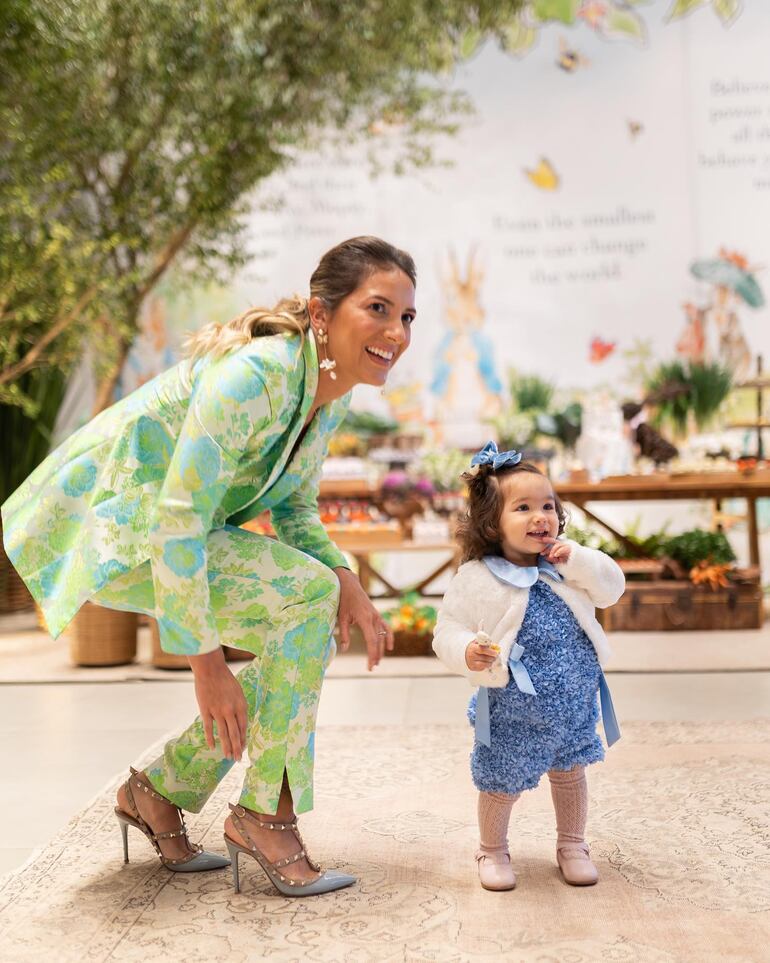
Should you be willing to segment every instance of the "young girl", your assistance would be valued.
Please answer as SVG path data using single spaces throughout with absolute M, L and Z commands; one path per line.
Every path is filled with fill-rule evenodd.
M 547 478 L 515 451 L 499 453 L 491 441 L 472 459 L 470 471 L 462 475 L 469 488 L 469 509 L 458 531 L 464 559 L 444 598 L 434 635 L 434 651 L 447 666 L 481 687 L 469 706 L 469 717 L 475 725 L 476 739 L 471 757 L 471 772 L 478 791 L 480 846 L 476 856 L 481 886 L 493 890 L 513 889 L 516 882 L 508 851 L 507 830 L 512 806 L 524 790 L 536 787 L 542 775 L 548 772 L 557 823 L 556 858 L 564 880 L 571 885 L 591 885 L 598 880 L 584 836 L 587 813 L 586 765 L 604 759 L 604 749 L 596 731 L 598 690 L 601 696 L 603 721 L 609 746 L 620 736 L 600 663 L 610 654 L 607 641 L 593 609 L 614 604 L 624 591 L 624 573 L 607 555 L 560 538 L 564 529 L 565 513 Z

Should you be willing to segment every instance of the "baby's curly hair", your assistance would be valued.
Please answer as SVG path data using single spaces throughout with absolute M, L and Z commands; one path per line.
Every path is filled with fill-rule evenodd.
M 459 520 L 455 535 L 461 549 L 461 562 L 480 559 L 487 555 L 502 555 L 499 524 L 504 504 L 504 496 L 501 483 L 504 478 L 519 472 L 527 472 L 546 477 L 535 465 L 522 461 L 515 465 L 507 465 L 497 470 L 490 465 L 481 465 L 476 475 L 468 471 L 461 475 L 468 488 L 468 509 Z M 563 534 L 567 521 L 567 516 L 559 497 L 553 494 L 559 523 L 558 535 Z

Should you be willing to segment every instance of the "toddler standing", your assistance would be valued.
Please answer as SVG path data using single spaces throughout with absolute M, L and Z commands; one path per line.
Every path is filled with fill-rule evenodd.
M 469 490 L 469 509 L 457 532 L 464 558 L 444 597 L 434 635 L 435 654 L 453 671 L 467 676 L 480 689 L 471 699 L 468 713 L 477 735 L 471 757 L 471 773 L 477 789 L 480 844 L 476 857 L 481 886 L 493 890 L 513 889 L 516 881 L 508 850 L 507 831 L 512 806 L 524 790 L 536 787 L 542 775 L 548 772 L 557 825 L 556 858 L 564 880 L 571 885 L 591 885 L 598 879 L 584 836 L 588 806 L 585 767 L 604 758 L 604 749 L 595 728 L 598 718 L 597 692 L 601 697 L 605 733 L 609 746 L 620 736 L 601 667 L 609 653 L 607 639 L 595 616 L 595 608 L 613 605 L 624 592 L 624 573 L 609 556 L 562 538 L 566 515 L 547 478 L 516 451 L 500 453 L 491 441 L 472 459 L 470 470 L 463 475 Z

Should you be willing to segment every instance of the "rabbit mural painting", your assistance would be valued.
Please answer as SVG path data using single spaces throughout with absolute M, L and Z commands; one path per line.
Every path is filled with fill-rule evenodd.
M 747 307 L 754 309 L 764 307 L 765 299 L 756 275 L 758 268 L 750 266 L 747 257 L 740 253 L 721 248 L 717 257 L 694 261 L 690 266 L 690 275 L 708 286 L 708 296 L 701 306 L 688 302 L 683 305 L 686 316 L 686 326 L 676 346 L 677 354 L 697 362 L 717 360 L 724 364 L 737 379 L 745 378 L 751 369 L 752 353 L 742 327 L 739 312 Z
M 468 253 L 466 270 L 463 276 L 454 250 L 449 254 L 449 272 L 442 272 L 442 288 L 445 308 L 444 323 L 448 329 L 438 346 L 431 389 L 436 399 L 436 420 L 443 443 L 462 448 L 474 447 L 479 437 L 490 430 L 483 423 L 500 412 L 502 384 L 495 369 L 493 342 L 480 330 L 484 326 L 485 312 L 481 303 L 481 286 L 484 275 L 475 250 Z

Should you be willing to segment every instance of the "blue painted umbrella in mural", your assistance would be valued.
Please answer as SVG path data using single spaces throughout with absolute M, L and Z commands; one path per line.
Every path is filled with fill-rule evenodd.
M 753 273 L 749 268 L 747 259 L 739 254 L 721 249 L 718 258 L 698 260 L 691 265 L 690 270 L 694 277 L 712 284 L 730 289 L 746 303 L 753 308 L 761 307 L 765 302 L 764 295 Z

